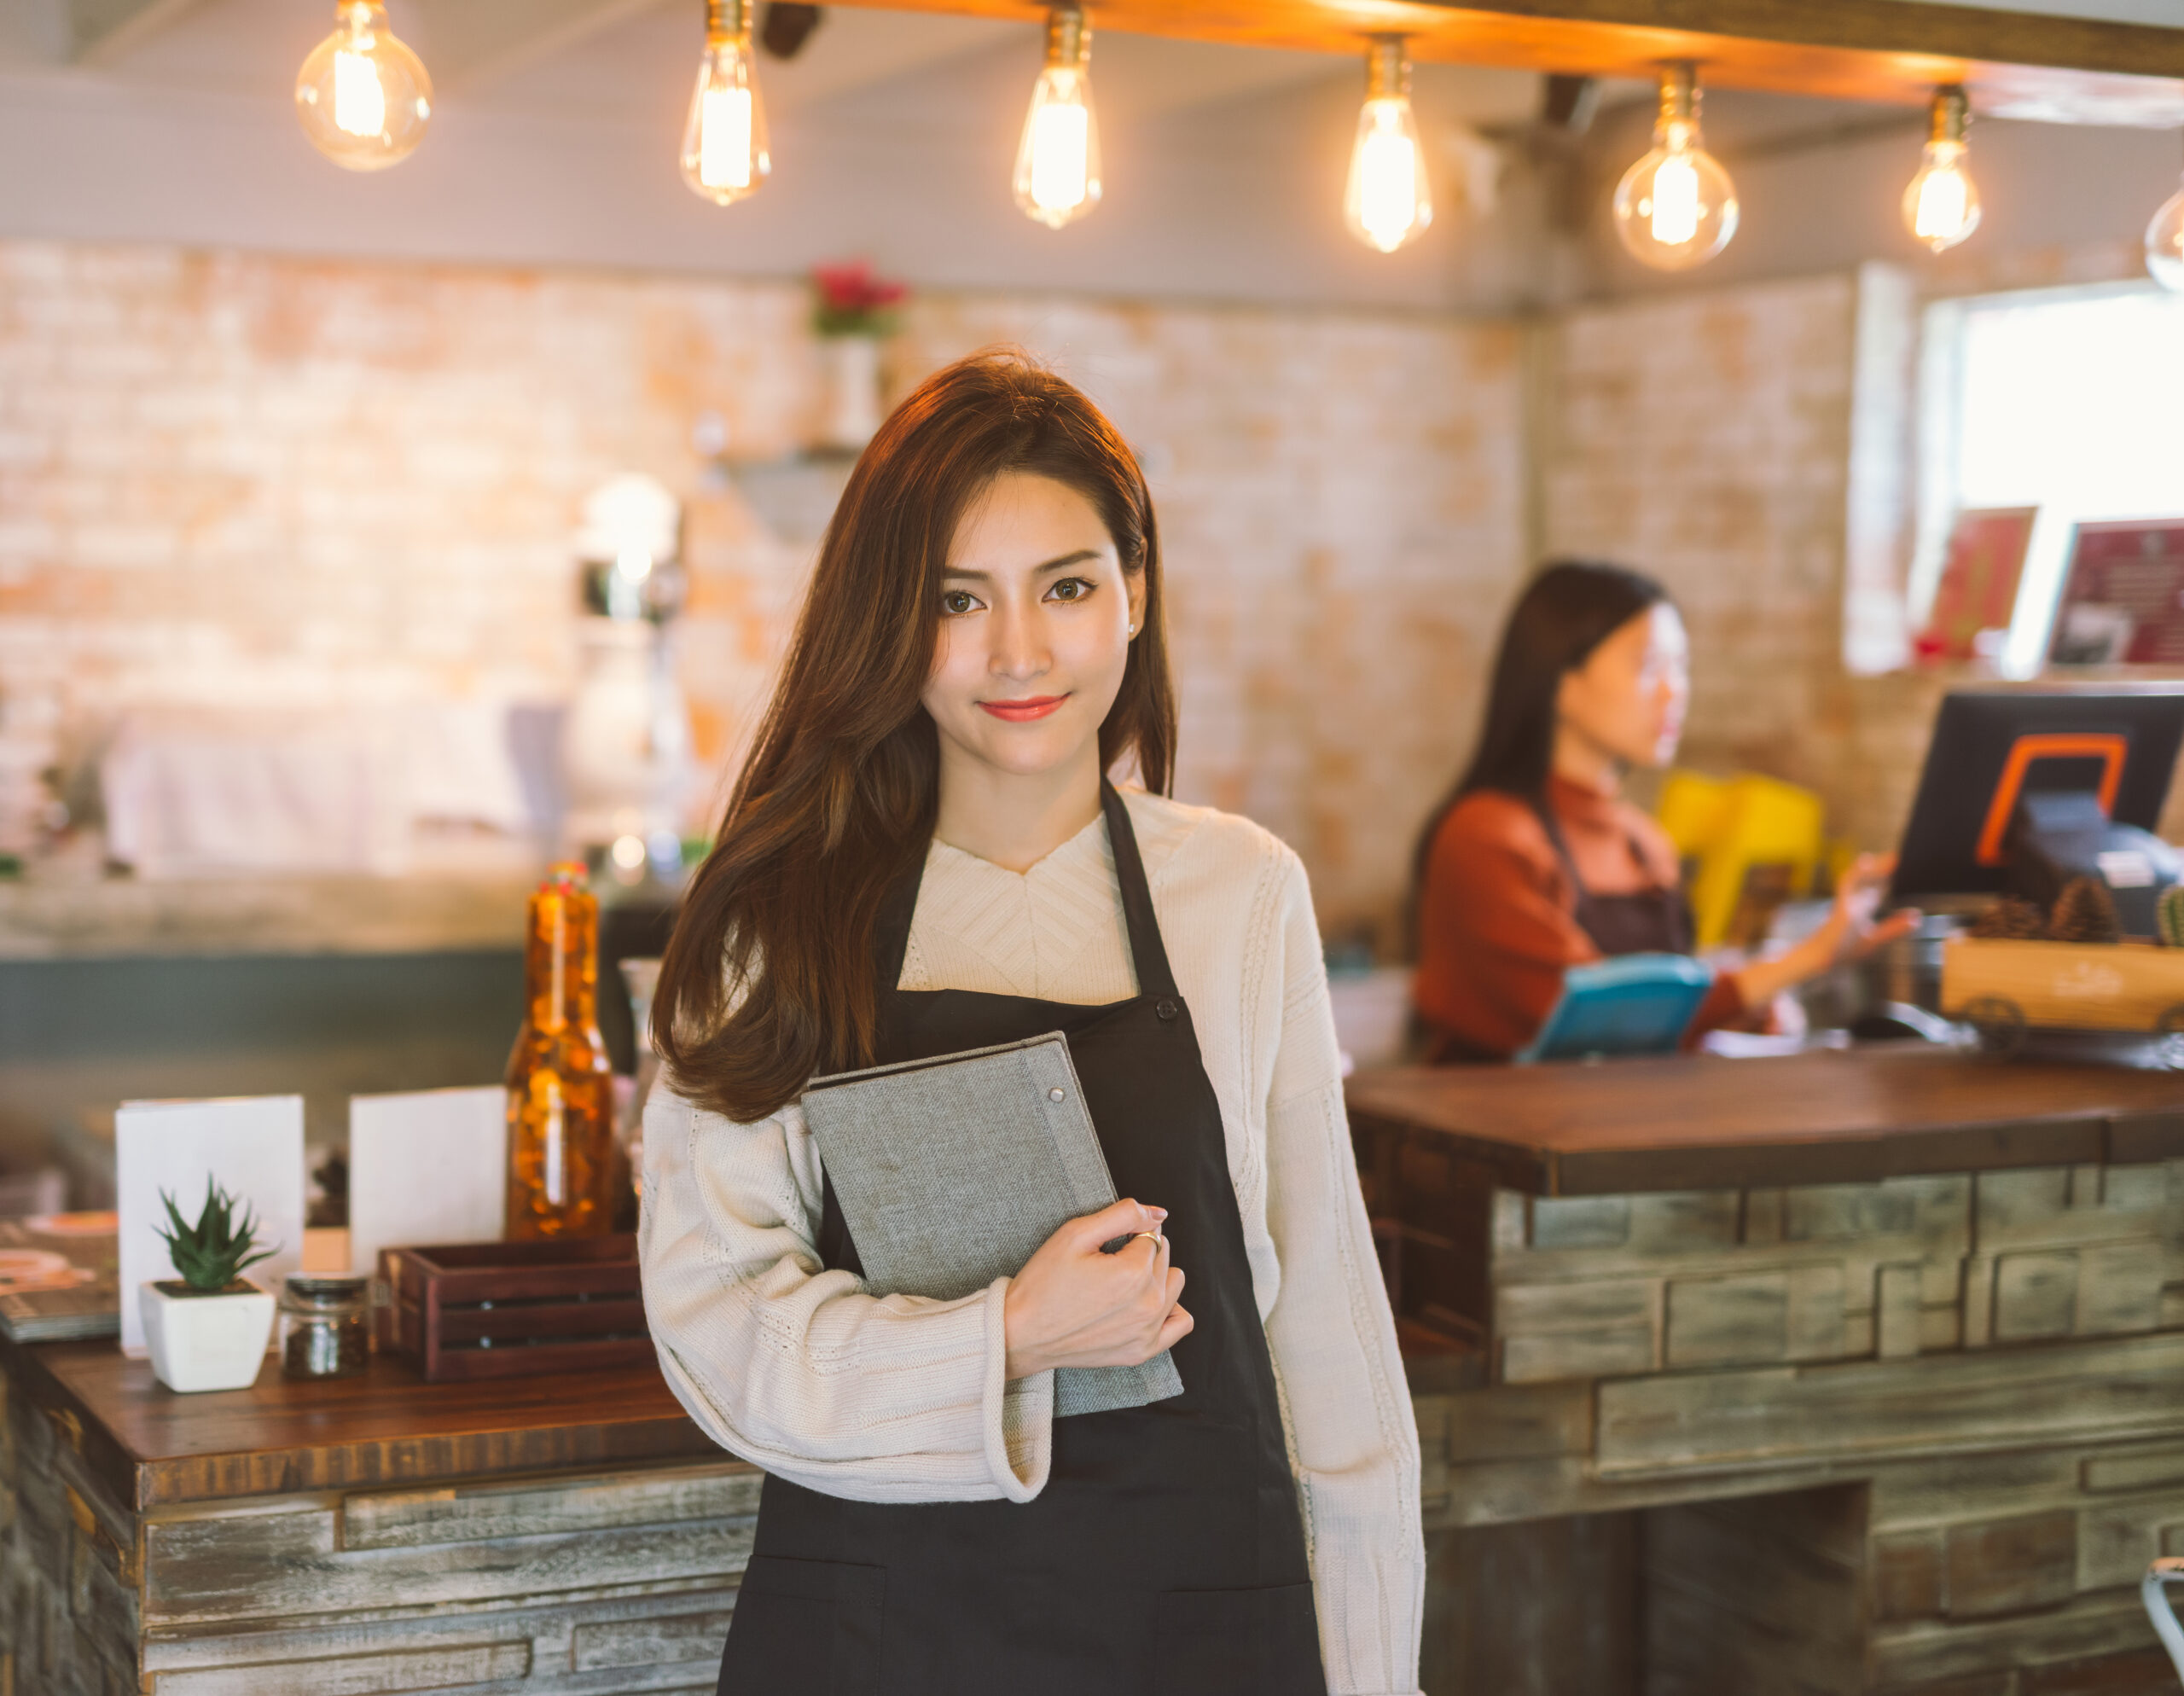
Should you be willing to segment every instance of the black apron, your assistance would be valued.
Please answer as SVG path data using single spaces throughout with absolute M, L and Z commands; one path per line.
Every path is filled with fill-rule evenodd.
M 1161 1206 L 1194 1329 L 1173 1350 L 1184 1393 L 1152 1406 L 1054 1420 L 1049 1481 L 1034 1501 L 875 1504 L 827 1496 L 770 1474 L 720 1671 L 719 1696 L 1113 1696 L 1118 1692 L 1197 1696 L 1326 1696 L 1310 1571 L 1268 1347 L 1255 1300 L 1218 1105 L 1200 1060 L 1190 1014 L 1174 984 L 1128 814 L 1112 786 L 1103 783 L 1103 804 L 1139 991 L 1131 1000 L 1091 1007 L 962 990 L 903 991 L 897 986 L 924 863 L 891 892 L 875 932 L 880 1009 L 874 1065 L 910 1061 L 1063 1031 L 1118 1194 Z M 827 1267 L 862 1269 L 830 1183 L 817 1247 Z M 965 1197 L 965 1228 L 976 1229 L 977 1198 Z
M 1659 887 L 1617 895 L 1598 895 L 1586 887 L 1550 804 L 1534 802 L 1535 810 L 1561 863 L 1575 897 L 1572 918 L 1605 958 L 1649 952 L 1691 954 L 1694 946 L 1694 929 L 1687 899 L 1679 886 Z M 1647 864 L 1646 856 L 1635 839 L 1629 843 L 1633 860 L 1642 868 Z

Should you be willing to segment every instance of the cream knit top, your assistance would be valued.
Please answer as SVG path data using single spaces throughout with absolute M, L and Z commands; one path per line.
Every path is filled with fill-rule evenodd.
M 1310 1550 L 1326 1669 L 1333 1696 L 1415 1696 L 1424 1581 L 1417 1432 L 1349 1141 L 1321 948 L 1303 865 L 1280 840 L 1246 819 L 1130 790 L 1124 793 L 1162 933 L 1220 1107 L 1257 1301 L 1269 1343 Z M 1006 1380 L 1002 1281 L 957 1302 L 868 1295 L 848 1271 L 822 1271 L 815 1249 L 823 1190 L 819 1158 L 795 1104 L 758 1124 L 735 1124 L 660 1089 L 645 1112 L 645 1188 L 640 1242 L 648 1313 L 666 1379 L 691 1416 L 726 1449 L 800 1485 L 872 1502 L 1032 1499 L 1045 1486 L 1050 1453 L 1052 1373 Z M 904 990 L 954 988 L 1089 1005 L 1136 994 L 1107 827 L 1098 819 L 1021 875 L 937 841 L 930 850 L 899 983 Z

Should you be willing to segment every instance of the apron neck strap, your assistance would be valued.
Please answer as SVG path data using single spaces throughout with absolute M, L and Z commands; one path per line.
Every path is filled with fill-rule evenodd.
M 1128 811 L 1118 790 L 1103 776 L 1101 785 L 1102 807 L 1123 905 L 1130 955 L 1141 995 L 1173 996 L 1176 992 L 1172 972 L 1153 910 L 1148 883 Z M 921 852 L 890 887 L 874 922 L 874 950 L 877 985 L 883 997 L 898 986 L 926 860 Z
M 1123 904 L 1132 961 L 1141 995 L 1174 996 L 1176 990 L 1172 973 L 1153 907 L 1147 880 L 1128 811 L 1117 788 L 1102 776 L 1102 804 Z
M 1589 893 L 1579 873 L 1550 801 L 1543 793 L 1530 799 L 1530 804 L 1563 868 L 1565 875 L 1577 900 L 1583 900 Z
M 920 851 L 893 882 L 884 897 L 875 921 L 873 944 L 876 985 L 882 1006 L 900 984 L 909 937 L 927 860 L 927 851 Z

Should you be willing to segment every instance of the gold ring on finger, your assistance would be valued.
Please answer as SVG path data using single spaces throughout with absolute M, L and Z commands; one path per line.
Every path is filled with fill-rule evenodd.
M 1147 1231 L 1134 1234 L 1134 1237 L 1148 1240 L 1157 1246 L 1165 1240 L 1159 1232 Z

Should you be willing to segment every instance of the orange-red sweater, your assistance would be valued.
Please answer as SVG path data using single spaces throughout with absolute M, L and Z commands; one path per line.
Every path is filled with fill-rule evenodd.
M 1467 1049 L 1506 1058 L 1532 1039 L 1556 1001 L 1567 968 L 1600 960 L 1601 953 L 1573 918 L 1577 893 L 1538 816 L 1526 801 L 1502 792 L 1475 791 L 1447 814 L 1433 836 L 1419 900 L 1419 958 L 1412 990 L 1414 1006 L 1431 1034 L 1449 1036 Z M 1549 778 L 1547 796 L 1584 888 L 1599 896 L 1628 894 L 1673 886 L 1681 878 L 1676 851 L 1657 822 L 1629 804 L 1557 777 Z M 1687 1042 L 1740 1017 L 1745 1006 L 1733 977 L 1719 976 L 1689 1027 Z

